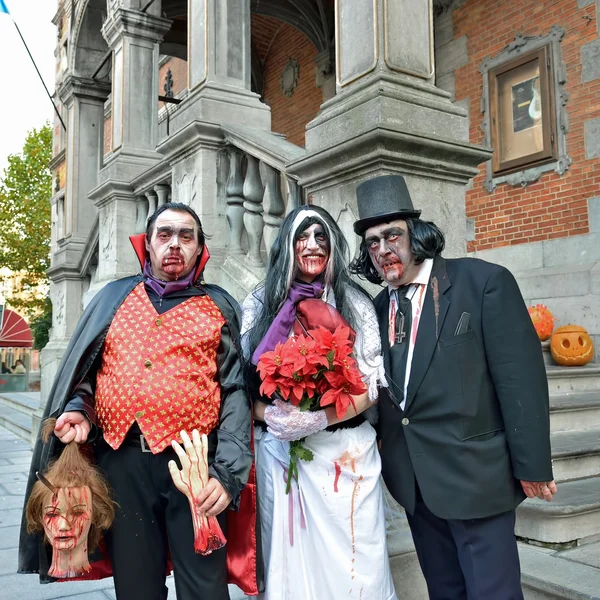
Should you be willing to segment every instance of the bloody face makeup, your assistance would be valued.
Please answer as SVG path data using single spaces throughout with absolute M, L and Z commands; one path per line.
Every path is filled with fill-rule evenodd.
M 92 522 L 92 503 L 90 487 L 69 487 L 67 488 L 58 488 L 55 494 L 49 492 L 44 503 L 43 512 L 43 525 L 45 533 L 53 549 L 53 559 L 49 574 L 58 578 L 74 577 L 90 571 L 87 553 L 87 538 Z
M 395 288 L 410 283 L 419 271 L 419 267 L 415 262 L 410 246 L 410 240 L 406 222 L 402 220 L 398 220 L 388 223 L 383 223 L 372 227 L 366 230 L 364 237 L 373 265 L 384 281 Z
M 317 277 L 322 274 L 326 267 L 330 253 L 330 245 L 323 226 L 319 224 L 313 224 L 299 234 L 296 239 L 295 244 L 295 252 L 296 264 L 298 268 L 298 279 L 310 283 Z
M 186 276 L 195 267 L 196 261 L 202 250 L 202 246 L 198 243 L 198 226 L 192 216 L 188 213 L 171 210 L 166 210 L 159 215 L 154 224 L 150 241 L 146 240 L 146 248 L 149 253 L 152 273 L 155 277 L 164 281 L 174 281 Z

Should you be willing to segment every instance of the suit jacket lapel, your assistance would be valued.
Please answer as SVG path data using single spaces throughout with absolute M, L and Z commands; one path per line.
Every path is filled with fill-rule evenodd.
M 417 337 L 411 363 L 411 370 L 406 399 L 405 412 L 419 388 L 428 369 L 450 304 L 449 300 L 444 295 L 451 285 L 446 269 L 445 259 L 439 256 L 435 258 L 420 319 Z

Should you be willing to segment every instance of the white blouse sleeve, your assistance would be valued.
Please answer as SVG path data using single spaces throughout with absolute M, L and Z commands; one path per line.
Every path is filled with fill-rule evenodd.
M 242 353 L 247 360 L 249 357 L 248 335 L 251 329 L 255 326 L 257 318 L 263 304 L 262 300 L 264 292 L 263 288 L 261 288 L 252 292 L 247 296 L 242 304 L 242 321 L 240 333 Z
M 374 402 L 378 396 L 378 387 L 388 387 L 385 375 L 384 363 L 381 348 L 380 329 L 375 308 L 369 299 L 350 287 L 347 292 L 347 299 L 355 315 L 356 329 L 356 336 L 354 352 L 360 370 L 363 376 L 363 380 L 368 387 L 369 399 Z

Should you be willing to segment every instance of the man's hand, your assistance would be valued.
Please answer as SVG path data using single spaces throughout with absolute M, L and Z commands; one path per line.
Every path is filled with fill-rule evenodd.
M 202 490 L 197 499 L 197 504 L 201 512 L 205 512 L 206 516 L 216 516 L 225 510 L 231 501 L 231 497 L 220 482 L 214 478 L 210 478 L 206 487 Z
M 530 498 L 535 498 L 544 499 L 549 502 L 552 500 L 553 495 L 557 493 L 557 486 L 554 480 L 547 482 L 538 482 L 522 481 L 521 479 L 520 483 L 525 494 Z
M 69 411 L 64 413 L 57 419 L 54 430 L 55 434 L 63 444 L 67 444 L 73 441 L 77 443 L 81 444 L 86 442 L 91 428 L 89 421 L 83 413 L 78 411 Z

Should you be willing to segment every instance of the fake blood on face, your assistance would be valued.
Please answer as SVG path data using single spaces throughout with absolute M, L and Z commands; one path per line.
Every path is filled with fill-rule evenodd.
M 49 570 L 50 575 L 57 578 L 66 578 L 75 577 L 89 572 L 91 568 L 88 561 L 87 550 L 87 538 L 91 525 L 93 508 L 90 488 L 86 487 L 72 487 L 68 488 L 59 488 L 55 494 L 49 495 L 44 511 L 43 524 L 46 535 L 53 548 L 53 555 L 52 564 Z

